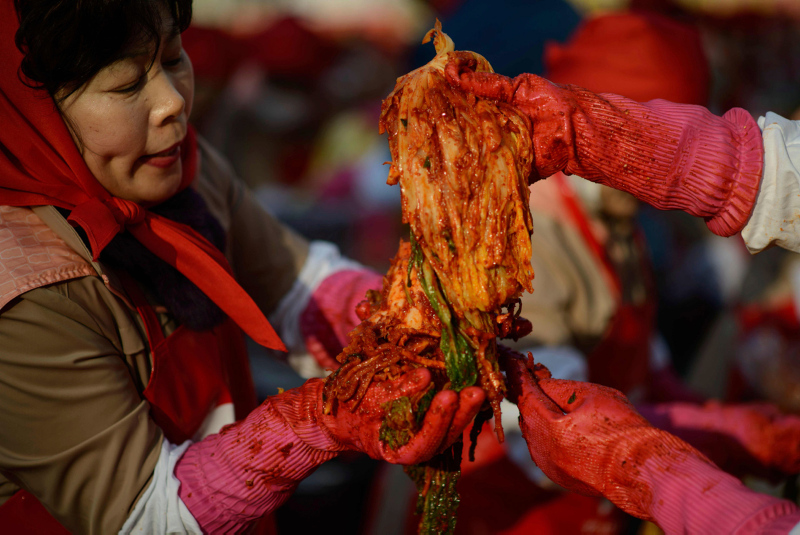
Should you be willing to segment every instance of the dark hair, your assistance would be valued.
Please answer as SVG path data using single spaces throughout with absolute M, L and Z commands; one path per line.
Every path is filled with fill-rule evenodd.
M 170 13 L 178 30 L 182 32 L 189 26 L 192 14 L 192 0 L 14 0 L 20 26 L 14 41 L 24 56 L 21 65 L 22 81 L 31 87 L 44 89 L 53 97 L 63 89 L 69 95 L 87 82 L 99 71 L 122 57 L 131 46 L 155 43 L 158 47 L 162 31 L 160 10 L 162 6 Z

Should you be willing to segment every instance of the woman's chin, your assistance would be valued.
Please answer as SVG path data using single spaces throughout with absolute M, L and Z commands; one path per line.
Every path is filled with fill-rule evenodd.
M 159 204 L 169 199 L 179 191 L 183 176 L 179 173 L 172 173 L 168 176 L 148 177 L 149 179 L 136 184 L 136 190 L 131 196 L 130 200 L 134 200 L 144 206 L 151 206 Z

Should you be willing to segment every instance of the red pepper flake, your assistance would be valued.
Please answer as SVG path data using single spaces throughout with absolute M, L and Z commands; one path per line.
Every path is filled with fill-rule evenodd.
M 252 480 L 246 480 L 245 485 L 250 488 L 254 486 L 254 481 Z
M 288 457 L 292 448 L 293 448 L 293 442 L 291 442 L 280 448 L 277 448 L 279 452 L 283 455 L 284 458 Z

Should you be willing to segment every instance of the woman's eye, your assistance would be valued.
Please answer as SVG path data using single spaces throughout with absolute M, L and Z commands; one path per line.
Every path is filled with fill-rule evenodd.
M 164 61 L 162 62 L 165 67 L 173 67 L 177 66 L 182 63 L 183 59 L 183 55 L 182 53 L 175 58 L 175 59 Z
M 113 90 L 113 92 L 118 93 L 131 93 L 135 91 L 140 87 L 146 76 L 145 74 L 132 83 Z

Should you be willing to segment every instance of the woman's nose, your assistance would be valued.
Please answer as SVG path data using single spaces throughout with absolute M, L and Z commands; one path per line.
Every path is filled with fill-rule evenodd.
M 186 99 L 180 90 L 179 82 L 174 81 L 165 71 L 159 72 L 154 81 L 155 104 L 152 111 L 153 120 L 156 126 L 160 126 L 168 123 L 182 115 L 186 107 Z

